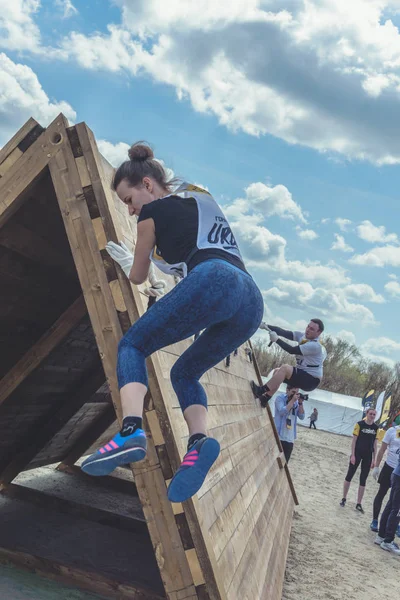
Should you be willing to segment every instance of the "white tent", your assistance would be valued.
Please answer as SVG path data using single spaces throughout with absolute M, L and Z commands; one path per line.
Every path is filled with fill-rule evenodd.
M 299 425 L 309 426 L 310 422 L 309 417 L 315 407 L 318 411 L 318 420 L 315 425 L 318 429 L 343 435 L 351 436 L 356 422 L 362 419 L 363 413 L 361 403 L 361 398 L 339 394 L 323 390 L 317 389 L 309 393 L 309 401 L 304 402 L 306 417 L 304 421 L 298 420 Z M 275 410 L 274 403 L 275 395 L 271 402 L 271 408 L 273 415 Z M 286 392 L 286 385 L 281 385 L 279 392 Z M 263 377 L 264 384 L 268 379 Z

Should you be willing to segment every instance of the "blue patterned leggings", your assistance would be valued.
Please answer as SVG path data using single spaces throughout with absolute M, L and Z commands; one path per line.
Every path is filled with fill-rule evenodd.
M 207 397 L 199 380 L 204 373 L 222 360 L 253 335 L 261 323 L 264 308 L 262 295 L 251 277 L 236 267 L 221 259 L 212 259 L 199 264 L 171 291 L 154 304 L 128 331 L 119 343 L 117 374 L 120 388 L 131 382 L 139 382 L 147 386 L 148 380 L 145 359 L 157 350 L 192 336 L 200 331 L 205 330 L 178 359 L 171 370 L 171 382 L 179 400 L 182 410 L 193 404 L 207 405 Z

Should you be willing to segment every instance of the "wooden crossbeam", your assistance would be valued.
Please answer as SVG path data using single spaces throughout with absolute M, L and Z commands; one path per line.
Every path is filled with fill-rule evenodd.
M 2 489 L 1 493 L 8 497 L 19 500 L 26 501 L 39 507 L 59 512 L 115 528 L 134 533 L 145 534 L 149 533 L 144 519 L 137 519 L 118 514 L 102 509 L 63 498 L 21 485 L 15 484 L 8 484 Z
M 32 230 L 27 228 L 20 224 L 16 223 L 9 223 L 7 227 L 0 230 L 0 245 L 5 247 L 31 260 L 47 266 L 60 266 L 64 269 L 75 272 L 69 256 L 61 253 L 51 244 Z
M 27 196 L 32 185 L 43 175 L 50 160 L 59 151 L 63 144 L 64 138 L 62 133 L 68 125 L 67 119 L 63 115 L 59 115 L 51 124 L 28 149 L 20 155 L 0 178 L 0 228 L 14 214 L 23 203 Z
M 115 409 L 112 404 L 109 404 L 103 413 L 98 416 L 95 420 L 80 436 L 76 441 L 73 447 L 70 449 L 68 455 L 61 461 L 65 465 L 73 465 L 96 441 L 112 424 L 116 419 Z
M 65 473 L 71 476 L 71 478 L 79 478 L 90 482 L 102 487 L 133 496 L 138 496 L 136 486 L 133 480 L 123 479 L 115 474 L 107 476 L 100 476 L 94 477 L 85 473 L 78 465 L 67 465 L 63 463 L 60 463 L 57 468 L 58 471 Z
M 124 583 L 120 583 L 95 571 L 91 572 L 69 565 L 30 554 L 17 550 L 0 547 L 0 564 L 13 564 L 23 569 L 37 574 L 46 578 L 61 582 L 70 586 L 75 585 L 80 588 L 98 594 L 111 600 L 165 600 L 165 598 L 149 590 L 145 590 L 142 586 L 135 586 L 131 584 Z
M 30 118 L 10 140 L 0 150 L 0 165 L 5 161 L 10 154 L 18 148 L 18 146 L 24 139 L 30 133 L 39 125 L 35 119 Z
M 75 391 L 63 395 L 64 401 L 58 409 L 52 408 L 47 417 L 43 419 L 39 427 L 34 429 L 31 435 L 26 436 L 22 449 L 17 453 L 7 465 L 3 465 L 0 474 L 0 490 L 6 484 L 10 483 L 34 458 L 64 426 L 69 420 L 79 409 L 104 382 L 104 372 L 100 364 L 93 370 L 91 374 L 84 376 L 84 382 L 80 382 Z
M 10 395 L 40 364 L 79 322 L 87 313 L 86 305 L 83 296 L 80 296 L 61 316 L 38 341 L 17 363 L 0 382 L 0 406 Z

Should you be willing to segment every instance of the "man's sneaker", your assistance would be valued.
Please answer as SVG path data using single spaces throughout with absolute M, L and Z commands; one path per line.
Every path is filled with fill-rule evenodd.
M 378 520 L 374 519 L 373 519 L 370 525 L 370 529 L 374 532 L 377 532 L 378 530 Z
M 251 387 L 253 394 L 255 398 L 260 400 L 260 403 L 262 408 L 266 408 L 271 398 L 266 392 L 264 386 L 260 386 L 258 385 L 253 381 L 251 381 Z
M 400 537 L 400 524 L 399 524 L 396 530 L 396 536 L 399 537 Z
M 346 498 L 342 498 L 341 503 L 340 501 L 340 506 L 343 507 L 345 507 L 346 503 Z
M 218 441 L 212 438 L 204 437 L 194 444 L 184 457 L 180 466 L 172 479 L 168 488 L 168 497 L 171 502 L 182 502 L 192 497 L 201 487 L 211 467 L 219 455 L 220 451 L 220 446 Z
M 385 541 L 383 540 L 386 539 L 378 535 L 375 538 L 374 543 L 378 545 L 382 545 L 380 544 Z
M 355 509 L 362 514 L 364 514 L 364 510 L 361 504 L 359 503 L 357 503 Z
M 104 476 L 109 474 L 117 467 L 139 461 L 145 458 L 147 445 L 145 433 L 142 429 L 137 429 L 134 433 L 124 437 L 119 433 L 103 447 L 89 457 L 82 463 L 81 468 L 85 473 L 95 476 Z
M 251 387 L 254 397 L 260 399 L 263 394 L 265 390 L 264 391 L 263 386 L 261 386 L 257 385 L 254 381 L 251 381 Z
M 393 541 L 389 543 L 383 541 L 380 545 L 381 548 L 385 550 L 393 553 L 397 555 L 400 555 L 400 550 L 399 545 L 395 542 Z

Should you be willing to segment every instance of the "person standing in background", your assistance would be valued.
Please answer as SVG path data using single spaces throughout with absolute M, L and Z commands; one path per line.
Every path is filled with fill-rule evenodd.
M 305 414 L 303 405 L 303 401 L 299 394 L 299 388 L 288 385 L 286 389 L 286 393 L 279 394 L 276 398 L 275 403 L 275 411 L 274 420 L 283 449 L 286 461 L 289 462 L 293 449 L 295 440 L 297 436 L 297 417 L 301 420 L 305 419 Z
M 316 428 L 315 423 L 318 419 L 318 410 L 315 408 L 314 408 L 312 413 L 311 414 L 308 418 L 310 419 L 310 425 L 309 427 L 311 430 L 312 426 L 315 430 Z

